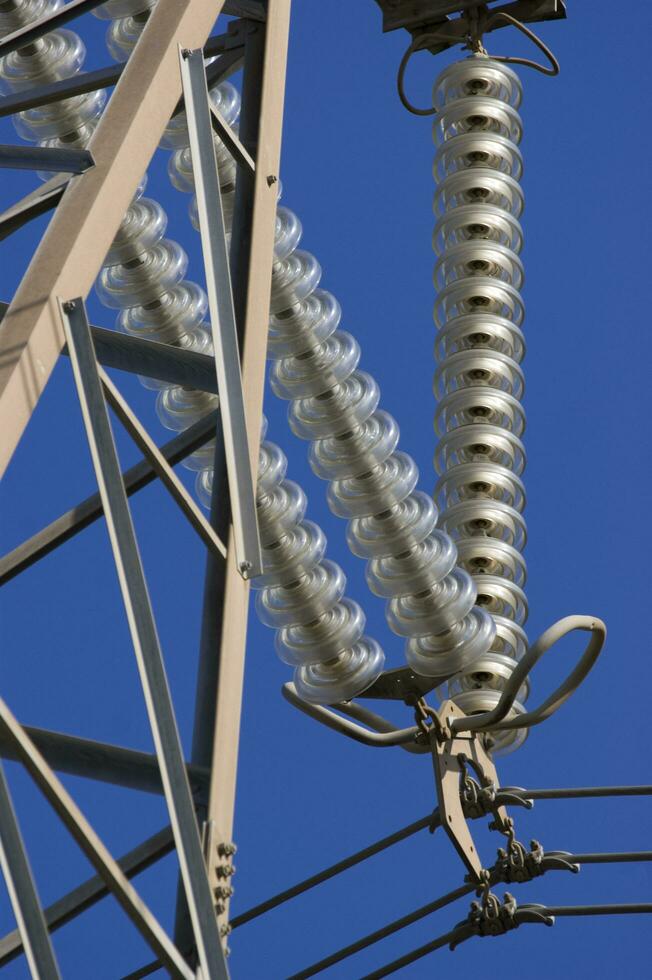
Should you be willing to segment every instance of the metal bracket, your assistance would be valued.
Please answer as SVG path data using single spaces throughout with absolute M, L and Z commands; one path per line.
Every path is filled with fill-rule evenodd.
M 357 697 L 364 699 L 377 699 L 402 701 L 409 705 L 414 705 L 417 700 L 445 682 L 451 675 L 436 677 L 426 677 L 418 675 L 408 667 L 404 667 L 382 672 L 375 682 Z
M 437 715 L 441 726 L 438 733 L 436 724 L 429 729 L 441 823 L 461 858 L 471 873 L 478 881 L 482 880 L 483 865 L 473 841 L 465 815 L 460 787 L 460 782 L 465 773 L 466 765 L 471 765 L 478 775 L 483 785 L 498 786 L 498 778 L 495 766 L 479 738 L 470 738 L 465 735 L 451 735 L 450 724 L 455 718 L 464 717 L 464 712 L 449 700 L 443 703 Z M 504 806 L 500 805 L 493 811 L 497 820 L 506 824 L 508 818 Z
M 383 13 L 383 32 L 405 29 L 414 36 L 435 30 L 451 36 L 451 40 L 440 42 L 427 49 L 436 53 L 464 40 L 470 29 L 470 13 L 483 9 L 487 12 L 487 5 L 477 0 L 376 0 Z M 502 12 L 507 13 L 524 23 L 532 23 L 567 18 L 565 0 L 515 0 L 502 6 L 488 8 L 491 14 Z M 451 20 L 453 14 L 460 15 Z M 496 29 L 505 25 L 497 24 Z

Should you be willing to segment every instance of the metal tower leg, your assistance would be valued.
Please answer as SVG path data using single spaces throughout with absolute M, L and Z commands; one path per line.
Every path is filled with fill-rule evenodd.
M 45 920 L 16 818 L 3 766 L 0 761 L 0 862 L 32 976 L 41 980 L 58 980 L 60 975 Z

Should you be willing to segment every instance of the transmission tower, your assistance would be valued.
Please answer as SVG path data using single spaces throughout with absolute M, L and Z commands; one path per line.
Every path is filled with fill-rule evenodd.
M 150 961 L 128 976 L 229 977 L 229 945 L 238 944 L 240 927 L 425 829 L 458 857 L 458 875 L 448 892 L 292 975 L 295 979 L 316 975 L 461 898 L 457 924 L 366 976 L 387 977 L 438 949 L 567 917 L 652 913 L 652 903 L 572 905 L 519 900 L 519 886 L 550 875 L 568 896 L 581 865 L 650 861 L 652 852 L 567 852 L 520 840 L 520 814 L 538 799 L 652 796 L 650 785 L 542 789 L 501 786 L 500 756 L 520 749 L 531 730 L 554 716 L 588 675 L 602 651 L 607 629 L 598 615 L 566 615 L 532 641 L 526 633 L 526 502 L 524 239 L 520 106 L 529 71 L 555 77 L 560 67 L 536 26 L 567 17 L 562 0 L 484 3 L 441 0 L 378 0 L 384 31 L 411 37 L 397 70 L 398 97 L 412 115 L 432 117 L 434 136 L 435 491 L 424 491 L 415 460 L 400 446 L 398 421 L 381 406 L 380 385 L 363 365 L 359 341 L 345 326 L 339 302 L 321 283 L 320 261 L 302 246 L 302 221 L 281 199 L 280 160 L 291 0 L 0 0 L 0 115 L 13 118 L 21 143 L 0 146 L 1 166 L 34 172 L 34 188 L 0 216 L 0 237 L 6 246 L 43 214 L 50 218 L 0 327 L 0 462 L 5 473 L 53 373 L 66 359 L 98 489 L 0 558 L 0 583 L 14 581 L 93 525 L 107 529 L 154 753 L 20 723 L 9 702 L 0 701 L 0 749 L 3 759 L 20 763 L 95 872 L 48 906 L 41 902 L 5 772 L 0 768 L 0 859 L 18 929 L 0 940 L 0 967 L 24 955 L 32 977 L 60 977 L 51 935 L 111 893 L 150 950 Z M 420 818 L 245 910 L 233 901 L 236 846 L 234 820 L 250 595 L 287 674 L 282 691 L 287 715 L 328 738 L 425 758 L 434 807 Z M 183 653 L 196 680 L 191 750 L 184 750 L 161 643 L 132 516 L 140 491 L 158 481 L 200 542 L 205 565 L 198 654 Z M 374 635 L 341 567 L 328 553 L 326 538 L 263 411 L 267 359 L 270 391 L 286 405 L 291 433 L 307 443 L 310 468 L 327 486 L 327 499 L 373 594 L 384 601 L 387 636 Z M 154 794 L 165 801 L 168 825 L 115 858 L 58 773 Z M 168 214 L 155 193 L 163 157 L 171 185 L 183 195 L 201 245 L 205 288 L 190 275 L 188 252 L 168 230 Z M 574 632 L 587 635 L 577 661 L 548 695 L 530 698 L 530 673 L 548 651 Z M 179 873 L 165 898 L 175 909 L 172 935 L 131 880 L 174 851 Z M 431 104 L 415 105 L 407 90 L 411 56 L 426 50 L 435 56 L 462 47 L 438 66 Z M 107 21 L 108 65 L 84 71 L 84 13 Z M 120 381 L 136 375 L 171 438 L 162 443 L 140 419 Z M 491 53 L 514 34 L 517 29 L 534 46 L 531 58 Z M 104 307 L 117 311 L 112 327 L 89 324 L 92 290 Z M 402 637 L 404 666 L 387 666 L 389 635 Z M 118 457 L 127 440 L 141 456 L 127 469 Z M 161 538 L 169 532 L 162 512 L 151 516 Z M 478 843 L 481 824 L 489 825 L 494 846 Z M 65 454 L 83 451 L 66 438 Z M 258 750 L 264 767 L 263 725 Z

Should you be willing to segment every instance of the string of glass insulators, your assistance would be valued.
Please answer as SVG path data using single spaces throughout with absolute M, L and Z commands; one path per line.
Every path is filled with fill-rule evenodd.
M 518 147 L 523 129 L 518 113 L 522 87 L 513 70 L 480 54 L 451 64 L 441 73 L 434 86 L 436 156 L 433 169 L 437 185 L 434 201 L 436 220 L 433 242 L 437 258 L 434 275 L 437 293 L 434 314 L 437 331 L 435 354 L 438 364 L 433 385 L 438 403 L 434 425 L 439 438 L 434 462 L 439 479 L 434 493 L 442 509 L 441 524 L 456 541 L 461 565 L 472 574 L 478 591 L 478 601 L 493 617 L 497 632 L 488 653 L 448 683 L 448 693 L 467 714 L 493 709 L 509 676 L 528 646 L 523 627 L 527 617 L 527 601 L 523 590 L 527 571 L 522 552 L 526 541 L 525 492 L 521 477 L 526 464 L 522 438 L 526 423 L 521 401 L 524 385 L 521 363 L 526 348 L 521 327 L 525 310 L 520 292 L 524 274 L 519 254 L 524 240 L 519 220 L 524 205 L 521 187 L 522 159 Z M 526 735 L 523 730 L 501 736 L 502 747 L 520 745 Z M 524 686 L 514 710 L 521 714 L 528 689 Z
M 265 572 L 257 582 L 257 605 L 262 621 L 276 629 L 276 648 L 282 660 L 295 667 L 294 680 L 299 695 L 318 704 L 348 700 L 370 685 L 382 671 L 385 657 L 379 643 L 364 633 L 365 617 L 360 605 L 345 595 L 346 578 L 340 566 L 326 558 L 326 537 L 316 523 L 305 520 L 306 499 L 302 488 L 285 477 L 287 461 L 279 447 L 265 440 L 261 446 L 257 499 Z M 204 321 L 208 301 L 201 287 L 184 279 L 188 259 L 180 244 L 164 237 L 168 218 L 160 203 L 143 196 L 146 181 L 142 181 L 105 259 L 96 289 L 104 304 L 119 310 L 117 326 L 126 332 L 212 354 L 210 334 Z M 20 85 L 14 84 L 14 90 L 70 76 L 83 63 L 83 46 L 80 39 L 69 30 L 61 37 L 47 37 L 37 51 L 11 59 L 20 66 Z M 207 393 L 141 378 L 144 385 L 158 390 L 157 413 L 167 427 L 181 431 L 215 407 L 218 399 Z M 174 151 L 176 185 L 189 192 L 193 188 L 185 119 L 182 113 L 168 124 L 161 145 Z M 212 89 L 210 98 L 230 125 L 237 126 L 239 95 L 228 82 Z M 235 167 L 222 142 L 216 141 L 222 192 L 227 206 L 226 221 L 230 224 L 229 202 L 233 202 Z M 211 444 L 195 453 L 186 465 L 201 472 L 200 491 L 209 493 L 214 451 Z M 50 115 L 47 136 L 51 144 L 71 133 L 70 110 Z M 43 4 L 28 0 L 5 27 L 7 33 L 45 12 Z M 22 125 L 21 135 L 43 144 L 43 127 Z M 74 135 L 78 145 L 84 145 L 93 130 L 89 126 Z M 48 56 L 56 49 L 57 59 L 48 72 Z M 16 83 L 18 72 L 12 64 L 8 73 Z M 283 229 L 279 225 L 278 245 L 283 250 Z M 62 68 L 64 50 L 73 53 Z
M 329 497 L 334 510 L 349 519 L 349 542 L 355 552 L 368 559 L 368 577 L 373 590 L 389 598 L 387 619 L 396 631 L 409 636 L 408 658 L 419 672 L 438 675 L 477 657 L 489 646 L 493 624 L 480 608 L 473 608 L 474 590 L 467 575 L 455 566 L 455 549 L 447 535 L 435 529 L 437 513 L 429 498 L 415 490 L 418 473 L 412 459 L 395 451 L 399 432 L 393 419 L 378 409 L 377 385 L 357 368 L 359 351 L 353 338 L 336 328 L 340 313 L 334 298 L 318 288 L 318 264 L 308 252 L 296 254 L 301 231 L 299 221 L 286 209 L 279 209 L 278 236 L 282 241 L 274 271 L 274 298 L 271 334 L 288 332 L 286 354 L 281 354 L 273 376 L 281 377 L 288 360 L 311 360 L 307 399 L 301 396 L 294 382 L 275 384 L 276 393 L 292 398 L 291 417 L 297 401 L 320 401 L 322 438 L 309 420 L 304 436 L 313 439 L 312 466 L 331 482 Z M 121 311 L 121 328 L 198 348 L 186 324 L 179 330 L 178 315 L 156 294 L 156 286 L 165 286 L 165 298 L 174 291 L 185 268 L 181 247 L 160 246 L 157 257 L 143 261 L 142 244 L 154 248 L 160 243 L 166 222 L 160 206 L 139 194 L 131 207 L 137 212 L 126 217 L 115 249 L 109 255 L 101 286 L 103 300 L 140 302 Z M 167 426 L 182 429 L 214 406 L 204 402 L 212 397 L 165 385 L 159 394 L 158 409 Z M 170 170 L 179 189 L 190 190 L 192 183 L 187 146 L 181 146 L 184 123 L 180 116 L 165 137 L 174 148 Z M 220 143 L 223 198 L 227 207 L 232 194 L 233 164 Z M 333 357 L 322 367 L 319 356 L 324 346 L 334 350 L 338 364 L 334 382 L 315 394 L 320 373 L 333 382 Z M 219 86 L 227 97 L 218 107 L 229 123 L 235 125 L 231 86 Z M 200 470 L 199 483 L 207 483 L 209 451 L 191 464 Z M 319 463 L 320 449 L 329 454 L 328 440 L 335 443 L 335 460 Z M 206 301 L 198 298 L 195 286 L 194 297 L 203 312 L 189 326 L 200 326 Z M 337 430 L 344 417 L 352 428 Z M 116 281 L 116 267 L 120 267 L 122 281 Z M 359 470 L 363 459 L 372 469 Z M 145 225 L 154 230 L 140 237 Z M 146 265 L 148 284 L 141 270 Z
M 474 606 L 475 592 L 469 574 L 456 567 L 456 553 L 449 536 L 435 529 L 437 513 L 432 500 L 415 489 L 418 473 L 413 459 L 396 450 L 399 428 L 388 414 L 377 410 L 379 395 L 376 383 L 367 375 L 356 370 L 360 350 L 351 335 L 337 330 L 340 310 L 333 296 L 316 289 L 321 271 L 314 257 L 298 250 L 302 225 L 289 209 L 279 207 L 273 272 L 270 347 L 285 365 L 298 356 L 310 376 L 300 384 L 274 384 L 279 372 L 273 372 L 272 385 L 277 394 L 294 399 L 306 393 L 319 399 L 325 439 L 311 429 L 308 438 L 316 437 L 312 461 L 330 438 L 334 439 L 340 466 L 312 467 L 331 482 L 330 501 L 335 512 L 350 519 L 348 539 L 356 553 L 368 559 L 368 579 L 374 591 L 390 600 L 387 607 L 388 622 L 397 633 L 408 637 L 407 656 L 413 667 L 432 676 L 448 673 L 479 655 L 488 647 L 494 627 L 490 617 Z M 168 169 L 173 183 L 181 190 L 191 191 L 194 186 L 189 148 L 182 144 L 182 116 L 179 123 Z M 141 26 L 131 16 L 108 28 L 109 46 L 115 55 L 124 58 L 132 48 Z M 233 180 L 220 180 L 227 226 L 232 214 Z M 210 468 L 203 468 L 197 481 L 200 488 L 210 480 Z M 285 352 L 274 341 L 274 335 L 285 332 Z M 325 365 L 320 362 L 322 347 L 329 347 Z M 115 37 L 122 38 L 120 53 L 115 51 Z M 190 214 L 196 226 L 196 208 L 193 203 Z M 307 299 L 306 311 L 295 308 Z M 338 428 L 345 419 L 347 430 Z M 276 320 L 286 321 L 279 329 Z

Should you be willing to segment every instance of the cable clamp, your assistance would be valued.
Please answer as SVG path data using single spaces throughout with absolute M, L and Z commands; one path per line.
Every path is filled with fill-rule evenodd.
M 526 800 L 506 790 L 501 789 L 492 782 L 485 779 L 482 785 L 470 775 L 466 766 L 467 760 L 462 752 L 458 757 L 462 774 L 461 787 L 460 789 L 463 813 L 467 819 L 476 819 L 495 814 L 501 807 L 516 805 L 529 809 L 533 807 L 532 801 Z
M 532 839 L 529 852 L 523 844 L 516 840 L 512 840 L 508 849 L 498 849 L 498 860 L 491 872 L 492 880 L 508 883 L 525 883 L 543 875 L 550 870 L 562 870 L 579 873 L 579 865 L 568 860 L 569 855 L 565 852 L 545 852 L 541 844 Z
M 513 930 L 525 922 L 553 926 L 555 921 L 554 916 L 547 914 L 542 906 L 533 904 L 518 906 L 516 900 L 510 893 L 506 892 L 502 901 L 490 891 L 482 903 L 472 901 L 470 912 L 466 919 L 457 924 L 454 930 L 455 934 L 448 947 L 453 950 L 462 942 L 474 936 L 497 936 Z

